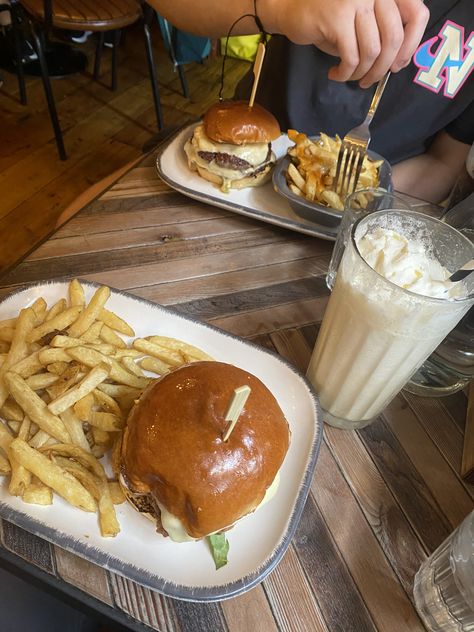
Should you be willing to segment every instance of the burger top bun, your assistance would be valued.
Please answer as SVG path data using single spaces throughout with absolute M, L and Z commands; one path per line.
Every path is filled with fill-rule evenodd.
M 267 143 L 278 138 L 281 134 L 279 125 L 275 117 L 264 108 L 256 103 L 250 108 L 247 101 L 223 101 L 212 105 L 203 117 L 204 132 L 213 141 L 240 145 L 250 143 Z
M 161 505 L 181 521 L 187 533 L 194 538 L 200 538 L 229 527 L 236 521 L 259 505 L 281 466 L 289 445 L 289 429 L 288 424 L 275 398 L 263 383 L 253 375 L 234 366 L 218 362 L 196 362 L 174 370 L 147 388 L 130 413 L 122 447 L 122 475 L 129 489 L 136 494 L 149 494 L 155 505 Z M 237 423 L 227 442 L 223 442 L 223 434 L 227 426 L 225 417 L 235 389 L 245 384 L 250 385 L 251 392 Z

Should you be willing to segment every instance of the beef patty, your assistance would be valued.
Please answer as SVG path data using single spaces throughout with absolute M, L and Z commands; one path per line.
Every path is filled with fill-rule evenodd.
M 251 169 L 252 165 L 247 161 L 234 155 L 228 153 L 220 152 L 198 151 L 198 155 L 204 160 L 209 163 L 213 161 L 220 167 L 223 168 L 235 170 L 242 170 Z M 267 163 L 271 157 L 271 145 L 269 142 L 267 155 L 263 164 Z

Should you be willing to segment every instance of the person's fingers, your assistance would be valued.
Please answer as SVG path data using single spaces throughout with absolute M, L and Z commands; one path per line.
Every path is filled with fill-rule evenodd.
M 355 26 L 359 52 L 359 64 L 350 78 L 352 80 L 358 80 L 365 76 L 372 67 L 379 56 L 381 52 L 381 44 L 378 25 L 373 10 L 368 9 L 357 12 L 355 20 Z
M 359 64 L 359 51 L 358 47 L 354 19 L 346 22 L 344 30 L 340 32 L 336 43 L 338 54 L 340 58 L 340 63 L 329 70 L 328 75 L 329 79 L 342 82 L 348 81 L 352 76 Z
M 397 72 L 408 65 L 425 31 L 426 26 L 428 22 L 430 13 L 427 7 L 423 4 L 422 0 L 398 0 L 398 6 L 404 28 L 404 39 L 396 58 L 391 67 L 393 72 Z
M 381 42 L 381 53 L 371 68 L 360 81 L 359 84 L 362 88 L 366 88 L 382 78 L 385 73 L 390 69 L 397 56 L 404 39 L 404 31 L 400 13 L 395 3 L 391 0 L 376 0 L 375 5 L 375 15 L 378 25 Z

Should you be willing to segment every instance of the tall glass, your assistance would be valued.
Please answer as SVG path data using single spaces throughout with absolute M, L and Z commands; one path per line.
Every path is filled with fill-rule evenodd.
M 383 189 L 362 189 L 348 196 L 344 203 L 344 209 L 339 230 L 330 261 L 326 278 L 326 283 L 329 289 L 333 289 L 337 272 L 343 253 L 348 241 L 353 224 L 359 219 L 371 213 L 385 209 L 406 210 L 410 209 L 409 204 L 399 196 L 392 194 Z
M 440 397 L 450 395 L 461 390 L 467 386 L 474 377 L 474 306 L 467 313 L 411 378 L 403 389 L 419 396 Z
M 415 605 L 427 629 L 431 632 L 474 632 L 474 511 L 467 516 L 463 522 L 439 547 L 421 566 L 415 577 L 414 588 Z
M 463 235 L 453 228 L 429 216 L 409 211 L 390 210 L 373 213 L 361 219 L 354 225 L 338 271 L 335 285 L 329 301 L 308 370 L 308 377 L 318 391 L 325 421 L 332 425 L 347 429 L 360 428 L 370 423 L 396 395 L 411 376 L 463 316 L 474 302 L 474 280 L 469 277 L 464 282 L 465 289 L 460 297 L 435 298 L 413 293 L 390 282 L 369 266 L 358 251 L 357 242 L 363 235 L 380 227 L 394 230 L 409 240 L 422 241 L 430 255 L 437 260 L 449 271 L 454 272 L 474 255 L 474 245 Z

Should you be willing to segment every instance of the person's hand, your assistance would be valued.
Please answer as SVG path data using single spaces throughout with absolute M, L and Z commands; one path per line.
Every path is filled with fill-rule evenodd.
M 260 16 L 266 26 L 266 19 L 276 27 L 275 31 L 283 34 L 295 43 L 305 45 L 312 44 L 324 51 L 340 58 L 340 63 L 329 70 L 329 78 L 338 81 L 359 80 L 361 87 L 367 87 L 382 78 L 388 70 L 396 72 L 408 64 L 422 37 L 429 17 L 429 12 L 421 0 L 263 0 L 260 5 L 267 15 Z

